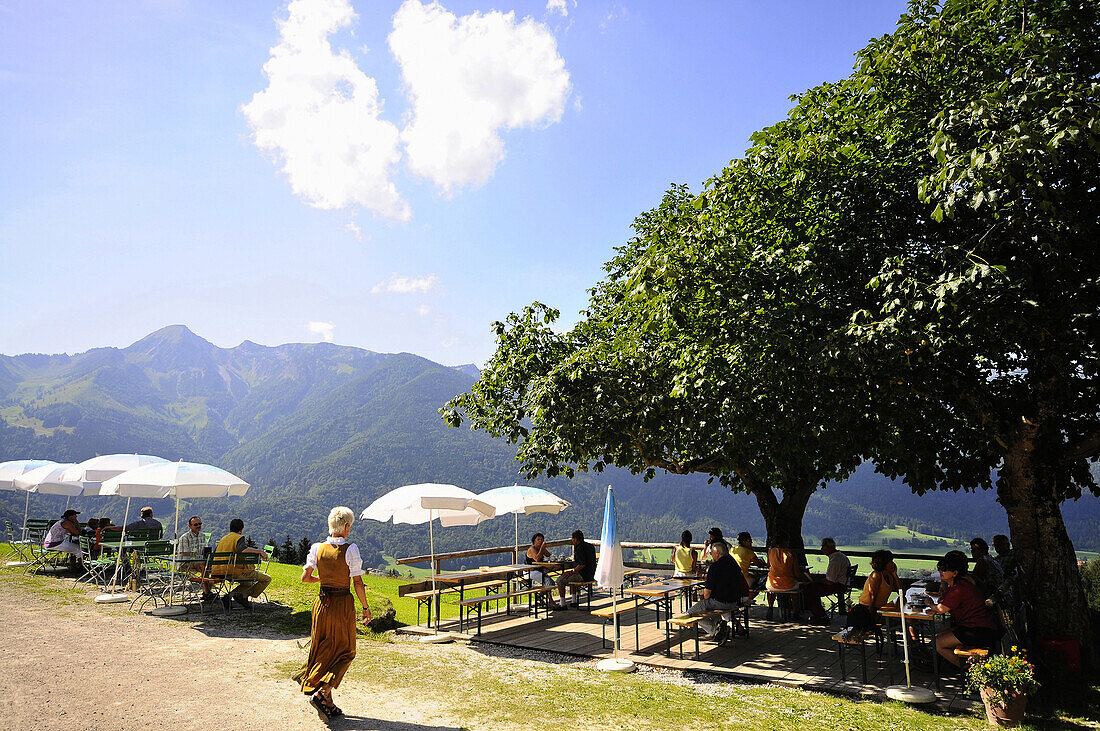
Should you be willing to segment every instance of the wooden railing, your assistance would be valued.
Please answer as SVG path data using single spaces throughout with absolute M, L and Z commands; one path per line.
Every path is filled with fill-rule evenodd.
M 531 544 L 519 544 L 517 553 L 514 545 L 473 549 L 435 554 L 435 569 L 439 574 L 442 561 L 456 559 L 503 554 L 513 554 L 513 562 L 519 562 L 522 555 Z M 943 554 L 905 553 L 892 550 L 895 558 L 935 562 L 942 558 Z M 676 545 L 671 543 L 633 542 L 622 542 L 623 549 L 669 549 Z M 624 561 L 625 565 L 636 568 L 653 569 L 665 569 L 670 567 L 669 561 L 660 563 L 636 561 Z M 428 563 L 433 559 L 429 554 L 396 559 L 396 563 L 405 565 L 409 564 Z M 845 555 L 849 557 L 872 557 L 874 550 L 844 550 Z M 552 547 L 571 545 L 571 539 L 546 541 L 545 546 Z M 824 555 L 820 549 L 805 548 L 805 554 Z M 768 549 L 753 545 L 753 551 L 766 555 Z M 692 544 L 693 548 L 703 549 L 701 544 Z M 600 540 L 592 540 L 593 545 L 600 545 Z

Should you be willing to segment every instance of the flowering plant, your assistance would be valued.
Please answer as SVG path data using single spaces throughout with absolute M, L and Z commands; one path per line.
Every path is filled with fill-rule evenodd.
M 975 692 L 987 687 L 990 702 L 994 705 L 1003 707 L 1007 703 L 1009 695 L 1026 694 L 1032 693 L 1040 686 L 1035 676 L 1035 667 L 1027 661 L 1025 652 L 1014 645 L 1008 655 L 994 655 L 981 660 L 972 661 L 966 672 L 968 691 Z

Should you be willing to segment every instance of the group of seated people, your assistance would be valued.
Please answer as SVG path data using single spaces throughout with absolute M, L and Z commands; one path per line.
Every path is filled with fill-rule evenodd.
M 85 572 L 79 541 L 80 537 L 95 538 L 91 548 L 92 558 L 99 555 L 105 540 L 108 544 L 117 541 L 124 531 L 123 526 L 114 524 L 109 517 L 92 518 L 83 526 L 78 521 L 79 511 L 70 509 L 46 531 L 43 543 L 44 550 L 70 553 L 70 567 L 77 576 Z M 238 583 L 232 593 L 222 599 L 227 608 L 233 600 L 246 608 L 250 607 L 250 600 L 262 594 L 270 583 L 271 577 L 251 565 L 243 567 L 223 566 L 212 567 L 211 573 L 216 577 L 203 582 L 203 600 L 215 599 L 213 588 L 219 577 L 231 578 Z M 202 573 L 206 568 L 206 555 L 210 552 L 208 536 L 202 532 L 202 518 L 193 515 L 188 522 L 188 530 L 177 539 L 174 550 L 176 557 L 196 560 L 179 563 L 178 568 L 183 572 Z M 263 560 L 269 558 L 263 550 L 247 546 L 247 541 L 242 534 L 244 523 L 240 518 L 230 520 L 229 532 L 219 540 L 213 551 L 252 554 L 259 554 Z M 159 538 L 163 532 L 163 526 L 153 515 L 153 508 L 147 506 L 140 511 L 140 518 L 124 526 L 126 534 L 141 530 L 151 531 L 154 537 Z
M 701 599 L 688 612 L 698 616 L 714 610 L 732 611 L 756 591 L 783 592 L 799 590 L 811 613 L 810 623 L 827 625 L 829 621 L 821 598 L 847 592 L 851 563 L 831 536 L 821 540 L 821 552 L 829 559 L 824 577 L 811 578 L 783 535 L 773 536 L 765 564 L 753 551 L 751 534 L 742 531 L 737 537 L 737 546 L 731 549 L 719 528 L 711 528 L 703 552 L 711 557 Z M 962 551 L 950 551 L 937 564 L 942 585 L 938 598 L 925 601 L 935 613 L 952 613 L 952 626 L 937 637 L 937 652 L 955 667 L 962 667 L 953 650 L 960 646 L 991 648 L 1003 634 L 990 607 L 994 598 L 1001 598 L 1017 572 L 1008 537 L 1000 534 L 993 538 L 998 557 L 991 556 L 985 541 L 979 537 L 970 542 L 974 568 L 968 571 L 968 559 Z M 847 627 L 839 636 L 873 628 L 878 622 L 878 610 L 891 604 L 891 595 L 901 589 L 892 552 L 880 549 L 871 556 L 871 571 L 863 585 L 859 601 L 847 614 Z M 672 554 L 674 576 L 698 576 L 701 568 L 698 550 L 691 547 L 691 533 L 685 530 Z M 699 623 L 709 639 L 722 642 L 731 630 L 725 621 L 704 620 Z M 753 583 L 750 568 L 767 568 L 767 574 Z M 775 594 L 769 593 L 769 616 Z
M 557 586 L 559 600 L 553 608 L 564 610 L 579 603 L 578 591 L 580 586 L 594 580 L 597 561 L 595 547 L 584 539 L 583 531 L 577 529 L 570 535 L 573 548 L 573 556 L 572 565 L 554 578 L 548 569 L 544 568 L 533 569 L 530 573 L 531 580 L 543 586 Z M 525 554 L 525 564 L 530 565 L 548 562 L 553 557 L 545 542 L 545 536 L 540 532 L 533 534 L 530 546 Z M 567 587 L 571 592 L 572 600 L 567 604 L 566 595 Z
M 993 597 L 999 588 L 988 578 L 1002 571 L 999 562 L 990 557 L 984 539 L 976 538 L 971 544 L 975 570 L 968 570 L 969 561 L 962 551 L 950 551 L 937 562 L 939 589 L 935 597 L 924 595 L 921 601 L 929 610 L 938 614 L 951 613 L 951 626 L 942 630 L 936 638 L 936 652 L 955 669 L 962 669 L 962 659 L 954 654 L 957 647 L 992 649 L 1004 633 L 992 611 Z M 898 592 L 900 601 L 904 601 L 893 555 L 888 549 L 875 552 L 871 560 L 872 571 L 865 582 L 859 602 L 848 614 L 846 628 L 837 635 L 837 639 L 849 639 L 854 633 L 873 630 L 878 623 L 880 610 L 887 607 L 897 609 L 899 605 L 890 599 L 893 592 Z M 994 541 L 1002 543 L 1000 554 L 1006 558 L 1012 558 L 1006 536 L 997 536 Z
M 109 543 L 113 534 L 121 535 L 124 526 L 114 524 L 109 517 L 91 518 L 83 526 L 78 519 L 80 511 L 68 508 L 63 514 L 62 518 L 51 525 L 44 536 L 43 543 L 43 550 L 69 554 L 70 569 L 77 575 L 82 575 L 85 570 L 82 553 L 79 542 L 80 537 L 95 538 L 91 548 L 91 557 L 98 557 L 102 550 L 105 533 Z M 138 530 L 155 530 L 158 538 L 164 528 L 153 516 L 153 508 L 146 506 L 140 512 L 141 517 L 124 527 L 127 532 Z
M 257 554 L 263 560 L 268 559 L 268 554 L 261 549 L 247 545 L 247 539 L 243 536 L 244 522 L 239 518 L 232 519 L 229 524 L 229 531 L 222 537 L 211 551 L 208 538 L 202 531 L 203 522 L 200 516 L 192 516 L 188 521 L 188 530 L 176 540 L 175 555 L 182 559 L 196 559 L 180 563 L 180 570 L 196 574 L 203 587 L 202 601 L 214 600 L 217 596 L 213 589 L 218 581 L 228 579 L 238 583 L 230 594 L 221 598 L 224 608 L 228 611 L 233 601 L 247 609 L 251 609 L 251 600 L 261 596 L 271 581 L 271 577 L 251 564 L 237 567 L 230 564 L 219 564 L 211 567 L 208 575 L 206 571 L 207 556 L 211 553 Z

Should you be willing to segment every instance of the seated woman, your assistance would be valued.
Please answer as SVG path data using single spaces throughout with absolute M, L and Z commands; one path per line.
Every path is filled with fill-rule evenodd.
M 930 597 L 925 597 L 925 604 L 936 613 L 951 613 L 952 627 L 943 630 L 937 637 L 936 647 L 940 655 L 957 668 L 962 668 L 962 660 L 953 653 L 956 647 L 964 646 L 991 649 L 1001 635 L 978 587 L 972 582 L 967 580 L 967 561 L 964 557 L 948 554 L 936 564 L 941 578 L 938 602 Z
M 525 564 L 530 565 L 549 560 L 551 553 L 549 549 L 545 544 L 545 537 L 540 531 L 532 536 L 531 546 L 527 550 L 525 554 Z M 532 569 L 530 573 L 532 585 L 555 586 L 555 581 L 543 568 Z
M 900 589 L 896 566 L 893 560 L 892 552 L 888 550 L 879 550 L 872 555 L 871 562 L 872 571 L 866 580 L 858 604 L 850 610 L 847 616 L 847 627 L 835 636 L 838 639 L 846 639 L 854 632 L 872 629 L 877 623 L 878 610 L 890 604 L 890 595 Z
M 79 523 L 76 517 L 80 511 L 72 510 L 66 510 L 62 518 L 51 526 L 44 537 L 43 548 L 48 551 L 55 551 L 69 554 L 70 569 L 75 573 L 84 573 L 84 567 L 82 563 L 80 546 L 77 540 L 81 533 Z
M 692 533 L 685 529 L 682 533 L 680 543 L 674 547 L 672 561 L 674 568 L 673 577 L 693 577 L 697 574 L 698 564 L 698 551 L 691 547 Z
M 768 552 L 768 572 L 765 587 L 768 591 L 789 591 L 798 589 L 800 582 L 809 582 L 809 577 L 798 567 L 798 563 L 793 552 L 789 549 L 789 541 L 786 536 L 778 535 L 772 541 L 772 546 Z M 768 618 L 771 618 L 776 595 L 768 593 Z

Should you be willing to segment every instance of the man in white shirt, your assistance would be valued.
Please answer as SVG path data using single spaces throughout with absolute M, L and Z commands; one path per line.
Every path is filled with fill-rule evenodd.
M 176 557 L 183 559 L 193 558 L 193 561 L 188 561 L 179 565 L 179 570 L 186 572 L 201 573 L 205 567 L 205 551 L 208 546 L 208 540 L 201 530 L 203 523 L 199 516 L 192 516 L 188 522 L 189 530 L 179 537 L 176 543 Z M 211 582 L 203 582 L 203 600 L 209 600 L 214 598 Z
M 804 588 L 804 595 L 811 612 L 811 624 L 827 625 L 829 621 L 821 601 L 821 597 L 836 594 L 848 588 L 848 573 L 850 565 L 849 559 L 841 552 L 837 550 L 835 540 L 831 537 L 822 538 L 821 548 L 822 553 L 830 559 L 824 579 L 818 579 Z

